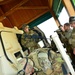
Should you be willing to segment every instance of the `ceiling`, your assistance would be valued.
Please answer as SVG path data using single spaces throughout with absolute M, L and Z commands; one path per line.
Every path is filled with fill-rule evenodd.
M 48 0 L 0 0 L 0 21 L 2 22 L 4 26 L 11 27 L 18 26 L 16 27 L 21 28 L 24 23 L 28 24 L 29 23 L 33 21 L 39 17 L 47 12 L 51 11 L 50 10 L 48 2 Z

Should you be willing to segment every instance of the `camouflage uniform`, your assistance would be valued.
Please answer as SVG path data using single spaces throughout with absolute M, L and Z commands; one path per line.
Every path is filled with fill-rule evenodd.
M 69 30 L 64 32 L 64 34 L 67 39 L 71 38 L 72 29 Z
M 49 75 L 63 75 L 61 64 L 65 61 L 62 59 L 62 57 L 60 53 L 56 53 L 52 51 L 51 52 L 52 64 L 53 70 L 52 74 Z
M 75 47 L 75 16 L 71 16 L 69 19 L 69 21 L 71 25 L 72 28 L 73 26 L 73 32 L 72 30 L 71 38 L 69 40 L 70 45 L 71 44 L 74 49 Z
M 40 47 L 38 43 L 39 39 L 38 38 L 38 34 L 32 30 L 30 30 L 29 33 L 24 33 L 21 38 L 21 44 L 25 47 L 29 49 L 31 53 L 34 49 L 36 49 Z
M 75 48 L 75 27 L 72 32 L 71 37 L 69 40 L 69 43 L 73 46 L 71 47 Z
M 45 57 L 45 52 L 47 54 L 48 53 L 48 49 L 40 48 L 41 49 L 35 50 L 35 52 L 31 52 L 31 54 L 29 56 L 34 61 L 35 66 L 38 70 L 37 70 L 37 75 L 63 75 L 63 73 L 62 73 L 62 68 L 61 65 L 64 62 L 62 59 L 60 54 L 55 53 L 54 51 L 51 50 L 50 52 L 49 60 L 48 57 Z M 41 54 L 39 55 L 39 54 Z M 40 55 L 42 55 L 40 56 Z

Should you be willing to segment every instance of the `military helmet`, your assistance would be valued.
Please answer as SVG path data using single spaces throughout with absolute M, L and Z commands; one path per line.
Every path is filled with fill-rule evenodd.
M 30 27 L 26 24 L 23 24 L 22 27 L 23 31 L 25 27 Z
M 69 21 L 70 23 L 75 22 L 75 16 L 71 16 L 69 19 Z

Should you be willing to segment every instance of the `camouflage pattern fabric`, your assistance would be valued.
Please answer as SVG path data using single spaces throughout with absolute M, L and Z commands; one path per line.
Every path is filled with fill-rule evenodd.
M 67 31 L 66 30 L 64 34 L 67 39 L 71 38 L 72 29 L 71 29 Z
M 75 27 L 72 32 L 71 37 L 69 40 L 69 43 L 73 46 L 71 47 L 75 48 Z
M 63 75 L 62 69 L 61 65 L 64 61 L 62 58 L 60 53 L 56 53 L 52 51 L 51 50 L 51 54 L 52 66 L 53 70 L 51 74 L 49 75 Z
M 30 55 L 30 57 L 34 62 L 36 68 L 38 69 L 37 74 L 38 75 L 63 75 L 61 64 L 64 62 L 60 54 L 58 52 L 58 54 L 51 50 L 50 52 L 51 54 L 48 60 L 47 56 L 46 58 L 45 55 L 46 54 L 42 55 L 44 52 L 45 53 L 47 54 L 47 48 L 46 50 L 43 48 L 40 49 L 42 50 L 38 52 L 35 50 L 37 52 L 32 52 Z M 43 53 L 41 54 L 39 54 L 43 56 L 39 57 L 41 58 L 38 57 L 38 53 Z M 35 61 L 35 59 L 36 59 L 36 60 Z
M 31 52 L 35 49 L 39 48 L 40 47 L 38 43 L 38 41 L 41 39 L 38 39 L 38 34 L 35 32 L 31 30 L 30 31 L 29 33 L 24 33 L 21 38 L 21 44 L 25 47 L 27 47 L 30 51 Z

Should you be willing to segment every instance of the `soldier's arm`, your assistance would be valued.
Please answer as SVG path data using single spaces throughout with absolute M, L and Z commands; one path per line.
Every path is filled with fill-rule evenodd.
M 25 48 L 26 42 L 24 33 L 21 37 L 21 43 Z

